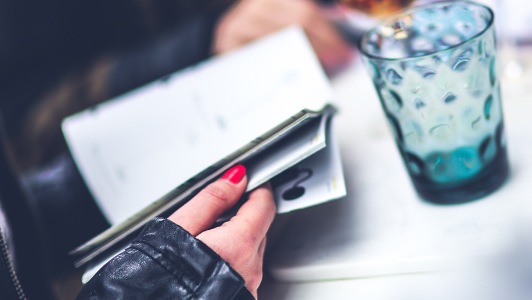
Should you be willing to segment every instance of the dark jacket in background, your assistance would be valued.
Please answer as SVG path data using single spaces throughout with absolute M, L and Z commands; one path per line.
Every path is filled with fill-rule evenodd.
M 22 145 L 15 149 L 23 158 L 15 157 L 22 168 L 27 170 L 44 161 L 50 161 L 58 153 L 65 149 L 60 130 L 60 120 L 69 115 L 173 72 L 199 62 L 210 56 L 213 31 L 218 18 L 232 0 L 46 0 L 0 0 L 0 110 L 3 114 L 9 138 Z M 38 149 L 41 153 L 36 155 L 27 149 Z

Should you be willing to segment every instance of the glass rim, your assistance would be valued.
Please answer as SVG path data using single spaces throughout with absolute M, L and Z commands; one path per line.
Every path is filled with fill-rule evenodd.
M 364 32 L 358 42 L 358 48 L 361 54 L 366 57 L 374 60 L 391 61 L 396 61 L 416 59 L 433 56 L 433 55 L 444 52 L 453 50 L 480 37 L 494 25 L 494 11 L 489 7 L 482 4 L 470 1 L 439 1 L 437 2 L 428 3 L 418 6 L 410 7 L 395 13 L 379 21 L 378 24 L 369 29 Z M 404 15 L 436 5 L 455 4 L 457 3 L 464 3 L 479 7 L 486 9 L 489 14 L 489 19 L 485 27 L 477 33 L 468 39 L 457 44 L 448 47 L 448 48 L 425 54 L 413 56 L 409 56 L 400 58 L 389 58 L 371 54 L 364 50 L 362 46 L 363 41 L 367 38 L 370 33 L 374 31 L 379 27 L 393 19 L 399 16 Z

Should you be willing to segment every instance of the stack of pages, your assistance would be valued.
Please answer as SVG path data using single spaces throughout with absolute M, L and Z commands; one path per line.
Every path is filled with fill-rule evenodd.
M 291 27 L 228 54 L 216 57 L 195 66 L 176 73 L 64 120 L 63 131 L 72 154 L 99 208 L 112 227 L 71 252 L 78 258 L 77 266 L 90 264 L 85 281 L 105 262 L 128 245 L 150 219 L 156 216 L 166 217 L 190 199 L 200 190 L 236 164 L 241 163 L 248 169 L 248 192 L 270 179 L 273 187 L 279 213 L 300 209 L 343 197 L 346 192 L 338 146 L 333 133 L 332 117 L 335 113 L 331 87 L 302 29 L 298 27 Z

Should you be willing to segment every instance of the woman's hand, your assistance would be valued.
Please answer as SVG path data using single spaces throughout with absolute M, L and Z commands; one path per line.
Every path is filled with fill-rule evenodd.
M 348 45 L 346 44 L 330 22 L 323 16 L 318 5 L 310 0 L 239 0 L 221 19 L 216 27 L 213 48 L 214 53 L 223 53 L 237 48 L 251 41 L 290 25 L 297 24 L 303 27 L 321 62 L 326 71 L 330 72 L 342 67 L 351 60 L 352 52 Z
M 173 214 L 168 219 L 179 225 L 211 248 L 227 262 L 243 277 L 246 283 L 246 288 L 256 297 L 258 288 L 262 279 L 262 265 L 266 239 L 266 233 L 274 217 L 276 210 L 270 185 L 266 184 L 258 188 L 251 193 L 248 200 L 239 210 L 236 216 L 221 226 L 213 229 L 209 229 L 224 212 L 236 204 L 244 192 L 247 182 L 244 166 L 239 165 L 226 172 L 222 178 L 209 185 L 196 196 Z

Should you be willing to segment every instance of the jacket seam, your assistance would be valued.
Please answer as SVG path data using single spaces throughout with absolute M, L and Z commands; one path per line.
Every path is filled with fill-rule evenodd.
M 159 265 L 168 273 L 175 278 L 177 282 L 181 285 L 189 292 L 195 294 L 195 290 L 201 285 L 201 280 L 198 284 L 198 280 L 194 280 L 194 276 L 187 270 L 180 265 L 176 263 L 166 255 L 148 243 L 141 241 L 137 241 L 136 243 L 131 245 L 130 248 L 138 251 L 149 257 L 153 261 Z M 157 259 L 152 255 L 140 247 L 136 247 L 135 244 L 142 244 L 147 246 L 154 251 L 160 254 L 168 263 L 172 264 L 172 266 L 169 266 L 165 263 Z M 192 289 L 183 279 L 184 276 L 187 276 L 197 287 Z M 180 263 L 184 263 L 182 259 L 179 257 Z M 179 277 L 176 273 L 180 273 Z M 173 266 L 174 270 L 171 270 Z

